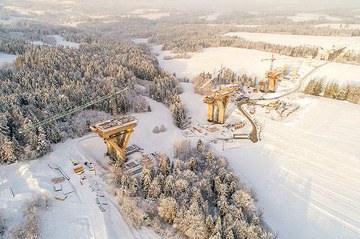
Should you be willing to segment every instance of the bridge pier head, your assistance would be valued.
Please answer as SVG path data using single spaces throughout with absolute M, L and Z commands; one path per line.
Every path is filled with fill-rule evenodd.
M 131 135 L 137 125 L 137 119 L 132 116 L 123 116 L 115 119 L 104 121 L 91 126 L 90 127 L 91 131 L 98 134 L 102 138 L 103 138 L 107 146 L 107 155 L 115 158 L 116 161 L 125 162 L 126 159 L 125 154 L 125 150 Z

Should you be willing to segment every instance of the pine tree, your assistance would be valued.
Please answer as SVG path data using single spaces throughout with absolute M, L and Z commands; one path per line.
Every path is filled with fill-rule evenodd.
M 323 81 L 322 79 L 317 81 L 316 82 L 313 89 L 313 95 L 318 96 L 319 96 L 323 89 Z
M 200 138 L 197 143 L 197 148 L 198 152 L 203 152 L 204 150 L 204 145 L 202 141 L 201 140 Z
M 222 225 L 221 218 L 218 216 L 216 219 L 215 227 L 214 227 L 212 231 L 212 235 L 213 236 L 209 237 L 215 239 L 222 238 Z
M 176 212 L 177 204 L 175 199 L 171 197 L 166 197 L 159 200 L 158 211 L 159 216 L 163 218 L 167 221 L 171 223 L 174 221 L 176 214 Z
M 151 198 L 156 200 L 159 196 L 160 195 L 162 190 L 161 191 L 161 187 L 159 183 L 158 177 L 155 177 L 150 184 L 147 190 L 147 197 L 150 198 Z
M 183 217 L 179 218 L 176 218 L 174 222 L 174 227 L 185 235 L 186 237 L 196 239 L 200 239 L 207 238 L 207 231 L 204 219 L 203 213 L 201 212 L 197 202 L 193 201 L 190 205 L 189 209 L 185 211 Z
M 173 196 L 174 194 L 174 177 L 171 175 L 170 175 L 166 177 L 164 187 L 164 194 L 167 196 Z
M 151 174 L 149 170 L 147 169 L 143 169 L 141 173 L 141 178 L 142 188 L 146 199 L 147 195 L 148 197 L 149 192 L 149 188 L 152 180 L 151 178 Z
M 306 87 L 305 88 L 304 92 L 307 94 L 313 95 L 314 94 L 314 90 L 315 84 L 315 82 L 316 84 L 315 79 L 311 79 L 308 83 Z

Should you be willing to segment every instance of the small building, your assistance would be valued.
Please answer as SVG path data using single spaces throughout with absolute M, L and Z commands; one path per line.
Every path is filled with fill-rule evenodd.
M 61 191 L 59 192 L 57 192 L 55 196 L 55 199 L 59 201 L 63 201 L 68 197 Z
M 53 187 L 56 192 L 59 191 L 63 190 L 62 189 L 62 188 L 61 184 L 54 184 Z

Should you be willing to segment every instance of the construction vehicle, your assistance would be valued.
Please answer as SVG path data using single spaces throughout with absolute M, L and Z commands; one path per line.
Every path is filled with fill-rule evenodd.
M 73 168 L 73 169 L 75 173 L 80 174 L 84 172 L 84 170 L 83 166 L 79 165 Z
M 245 124 L 246 123 L 242 122 L 238 124 L 235 124 L 234 129 L 235 127 L 235 130 L 243 128 L 245 125 Z
M 84 164 L 89 168 L 89 171 L 95 171 L 95 169 L 92 162 L 87 162 L 87 160 Z
M 74 159 L 70 156 L 70 161 L 72 162 L 73 166 L 75 166 L 79 164 L 79 162 L 78 161 Z
M 231 98 L 234 92 L 238 90 L 238 86 L 231 86 L 221 89 L 213 91 L 211 95 L 204 98 L 204 103 L 208 105 L 208 121 L 211 122 L 222 124 L 225 122 L 225 112 Z
M 125 154 L 125 150 L 129 140 L 130 136 L 134 129 L 137 125 L 137 119 L 133 116 L 126 115 L 124 116 L 118 117 L 115 119 L 109 120 L 95 124 L 95 125 L 90 126 L 91 131 L 98 134 L 102 138 L 103 138 L 107 146 L 107 154 L 111 157 L 113 157 L 118 160 L 122 160 L 124 162 L 126 158 Z

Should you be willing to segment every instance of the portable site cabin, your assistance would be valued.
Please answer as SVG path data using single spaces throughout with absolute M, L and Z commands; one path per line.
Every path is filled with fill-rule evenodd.
M 55 199 L 59 201 L 64 201 L 67 197 L 64 193 L 60 191 L 61 192 L 57 192 L 55 196 Z

